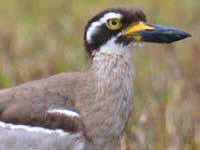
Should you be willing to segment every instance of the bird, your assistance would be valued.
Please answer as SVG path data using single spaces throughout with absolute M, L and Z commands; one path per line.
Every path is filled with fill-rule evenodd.
M 10 129 L 25 128 L 28 130 L 34 129 L 43 130 L 50 132 L 57 132 L 70 133 L 71 136 L 81 132 L 82 141 L 81 146 L 74 148 L 74 150 L 117 150 L 120 146 L 120 139 L 123 134 L 132 110 L 132 106 L 134 71 L 132 61 L 132 54 L 135 46 L 143 42 L 160 43 L 170 43 L 184 39 L 191 36 L 191 35 L 177 28 L 147 23 L 145 12 L 138 8 L 123 6 L 118 7 L 107 8 L 96 15 L 89 20 L 85 27 L 84 36 L 84 43 L 86 59 L 87 60 L 85 70 L 81 72 L 74 72 L 57 74 L 44 79 L 29 82 L 13 87 L 6 89 L 0 91 L 0 127 Z

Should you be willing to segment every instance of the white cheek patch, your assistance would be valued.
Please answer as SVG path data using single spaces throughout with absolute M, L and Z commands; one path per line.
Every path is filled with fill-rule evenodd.
M 41 133 L 52 134 L 56 134 L 54 133 L 61 135 L 67 135 L 70 133 L 65 132 L 62 130 L 57 130 L 59 129 L 53 130 L 47 129 L 40 127 L 33 127 L 26 125 L 16 125 L 8 123 L 0 122 L 0 127 L 3 128 L 13 130 L 21 130 L 29 132 Z
M 113 37 L 103 45 L 99 48 L 99 52 L 107 53 L 112 54 L 120 55 L 124 57 L 125 59 L 130 60 L 132 55 L 132 46 L 131 44 L 124 46 L 123 44 L 117 43 L 116 42 L 116 37 L 118 37 L 122 34 L 120 33 L 115 37 Z
M 108 19 L 115 18 L 120 18 L 118 19 L 122 18 L 122 15 L 119 13 L 110 12 L 106 14 L 101 18 L 101 19 L 97 21 L 92 23 L 88 28 L 86 35 L 86 38 L 87 42 L 91 43 L 92 41 L 91 39 L 93 34 L 99 29 L 97 28 L 107 22 Z
M 80 117 L 80 114 L 74 111 L 69 110 L 65 109 L 49 109 L 47 112 L 51 114 L 56 114 L 56 113 L 65 115 L 71 117 Z
M 101 52 L 105 52 L 116 53 L 118 49 L 119 50 L 123 48 L 123 44 L 118 44 L 114 41 L 116 41 L 116 38 L 114 37 L 112 38 L 99 48 L 100 53 Z

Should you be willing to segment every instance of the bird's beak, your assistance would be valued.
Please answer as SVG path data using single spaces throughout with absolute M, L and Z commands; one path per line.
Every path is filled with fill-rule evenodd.
M 133 38 L 134 41 L 139 42 L 143 41 L 145 42 L 162 43 L 171 43 L 191 36 L 191 35 L 179 29 L 171 27 L 165 26 L 161 26 L 159 25 L 149 24 L 141 21 L 136 24 L 131 25 L 127 28 L 123 34 L 124 34 L 124 36 L 131 38 Z

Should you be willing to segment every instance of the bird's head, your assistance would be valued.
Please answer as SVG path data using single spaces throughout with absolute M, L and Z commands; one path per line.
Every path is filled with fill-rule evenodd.
M 147 23 L 145 15 L 141 10 L 135 8 L 121 7 L 116 8 L 110 8 L 103 11 L 98 14 L 92 18 L 88 23 L 85 28 L 85 36 L 84 34 L 85 47 L 88 55 L 91 56 L 96 52 L 103 52 L 107 53 L 125 55 L 129 51 L 132 44 L 137 43 L 144 42 L 165 43 L 169 43 L 183 39 L 190 36 L 189 34 L 176 28 L 169 27 L 165 26 L 161 26 Z

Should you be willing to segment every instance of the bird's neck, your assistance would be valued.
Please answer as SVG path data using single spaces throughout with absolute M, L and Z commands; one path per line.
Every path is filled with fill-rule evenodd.
M 105 60 L 110 63 L 110 61 L 116 61 L 116 63 L 123 63 L 127 65 L 131 65 L 131 57 L 128 53 L 128 55 L 123 54 L 125 55 L 122 54 L 114 53 L 108 51 L 106 52 L 103 51 L 99 52 L 95 52 L 93 60 L 93 63 L 92 64 L 94 65 L 102 60 Z M 98 68 L 100 67 L 102 66 L 98 66 Z
M 88 76 L 84 84 L 84 88 L 83 93 L 79 94 L 83 100 L 82 101 L 80 108 L 81 115 L 83 116 L 84 124 L 87 136 L 92 140 L 92 143 L 98 147 L 102 147 L 104 144 L 105 149 L 115 149 L 111 147 L 118 145 L 117 144 L 119 139 L 126 125 L 131 108 L 131 100 L 133 89 L 133 73 L 132 66 L 129 61 L 125 59 L 119 55 L 113 55 L 106 53 L 98 52 L 100 53 L 96 53 L 93 59 L 92 65 L 88 71 Z
M 106 44 L 102 46 L 101 46 L 98 51 L 93 51 L 94 60 L 96 58 L 97 58 L 101 57 L 102 59 L 102 54 L 104 58 L 120 58 L 121 61 L 126 61 L 130 63 L 132 59 L 132 52 L 133 46 L 134 45 L 130 44 L 126 46 L 123 46 L 119 44 Z

